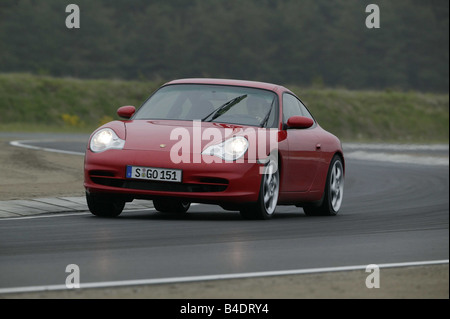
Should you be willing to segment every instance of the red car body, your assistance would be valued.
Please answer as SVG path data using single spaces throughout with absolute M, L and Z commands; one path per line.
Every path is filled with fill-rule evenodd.
M 273 92 L 276 97 L 277 113 L 274 118 L 279 122 L 270 130 L 276 132 L 277 143 L 276 148 L 269 149 L 267 138 L 263 143 L 268 149 L 267 154 L 258 157 L 253 154 L 245 154 L 241 162 L 228 162 L 212 163 L 204 160 L 213 155 L 197 156 L 197 162 L 173 163 L 169 151 L 178 141 L 171 139 L 171 132 L 177 128 L 183 128 L 193 136 L 195 128 L 192 121 L 155 119 L 138 120 L 132 118 L 121 121 L 114 121 L 100 127 L 91 137 L 97 132 L 105 128 L 111 128 L 120 139 L 125 141 L 122 149 L 111 149 L 101 152 L 93 152 L 88 144 L 85 157 L 84 184 L 88 196 L 104 197 L 110 200 L 119 198 L 126 202 L 135 199 L 153 199 L 180 200 L 187 202 L 218 204 L 225 208 L 239 210 L 246 205 L 257 202 L 260 196 L 263 182 L 260 171 L 269 155 L 276 152 L 279 170 L 278 205 L 293 205 L 309 207 L 319 207 L 324 200 L 333 159 L 338 158 L 342 164 L 342 176 L 344 167 L 344 157 L 341 144 L 338 138 L 320 127 L 316 121 L 297 116 L 286 120 L 283 111 L 285 93 L 291 101 L 295 95 L 285 87 L 273 84 L 249 81 L 214 79 L 185 79 L 170 82 L 162 86 L 189 85 L 204 85 L 227 86 L 257 89 Z M 126 173 L 126 166 L 152 167 L 179 170 L 183 170 L 181 183 L 143 181 L 127 178 Z M 222 131 L 225 140 L 234 136 L 238 136 L 248 128 L 267 133 L 270 129 L 229 123 L 221 123 L 219 118 L 213 122 L 201 122 L 200 132 L 213 128 Z M 202 140 L 195 151 L 191 142 L 191 159 L 205 149 L 212 141 Z M 127 117 L 135 112 L 133 107 L 125 107 L 118 111 L 119 115 Z M 311 121 L 310 125 L 305 125 L 305 121 Z M 290 128 L 288 124 L 293 126 L 298 128 Z

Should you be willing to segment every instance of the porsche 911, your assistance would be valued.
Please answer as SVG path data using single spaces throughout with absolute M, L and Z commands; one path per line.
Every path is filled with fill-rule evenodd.
M 126 203 L 138 199 L 152 200 L 156 210 L 163 213 L 186 214 L 192 202 L 219 205 L 225 210 L 238 211 L 244 219 L 269 219 L 274 215 L 277 205 L 291 205 L 302 208 L 306 215 L 336 215 L 340 210 L 343 199 L 345 168 L 344 155 L 340 139 L 322 128 L 299 97 L 281 85 L 252 81 L 217 79 L 181 79 L 166 83 L 159 88 L 138 108 L 131 106 L 120 107 L 117 113 L 122 120 L 113 121 L 98 128 L 90 137 L 85 155 L 84 182 L 88 207 L 92 214 L 103 217 L 115 217 L 121 214 Z

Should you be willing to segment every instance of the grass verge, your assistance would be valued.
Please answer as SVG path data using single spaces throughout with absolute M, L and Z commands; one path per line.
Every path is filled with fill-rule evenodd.
M 129 81 L 117 80 L 85 80 L 70 78 L 58 78 L 25 74 L 0 74 L 0 131 L 55 132 L 76 132 L 87 133 L 104 123 L 117 118 L 116 109 L 123 105 L 132 105 L 139 106 L 155 90 L 164 82 Z M 417 92 L 405 92 L 393 90 L 377 91 L 353 91 L 342 89 L 329 89 L 301 88 L 294 85 L 285 85 L 300 97 L 312 112 L 322 127 L 346 141 L 419 143 L 449 143 L 449 95 Z

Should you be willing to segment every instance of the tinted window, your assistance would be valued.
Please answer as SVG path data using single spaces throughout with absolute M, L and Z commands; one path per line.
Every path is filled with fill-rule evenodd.
M 284 94 L 283 97 L 283 120 L 285 124 L 289 118 L 293 116 L 302 116 L 310 118 L 314 120 L 312 116 L 307 109 L 300 100 L 299 100 L 294 96 L 290 94 Z
M 158 90 L 154 95 L 150 97 L 138 111 L 133 119 L 137 120 L 141 119 L 194 120 L 199 120 L 223 123 L 237 124 L 254 126 L 277 127 L 278 121 L 278 108 L 277 97 L 275 93 L 270 91 L 252 88 L 232 86 L 204 85 L 187 84 L 185 85 L 169 85 Z M 221 106 L 226 106 L 218 112 L 214 112 L 221 108 Z

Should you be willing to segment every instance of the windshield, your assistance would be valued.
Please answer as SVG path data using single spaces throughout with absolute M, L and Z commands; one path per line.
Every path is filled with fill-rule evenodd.
M 144 104 L 137 112 L 133 118 L 135 120 L 188 120 L 186 121 L 199 120 L 213 122 L 264 127 L 272 128 L 277 126 L 278 114 L 278 103 L 277 95 L 273 92 L 265 90 L 243 87 L 212 85 L 179 84 L 166 86 L 160 89 L 147 100 Z

